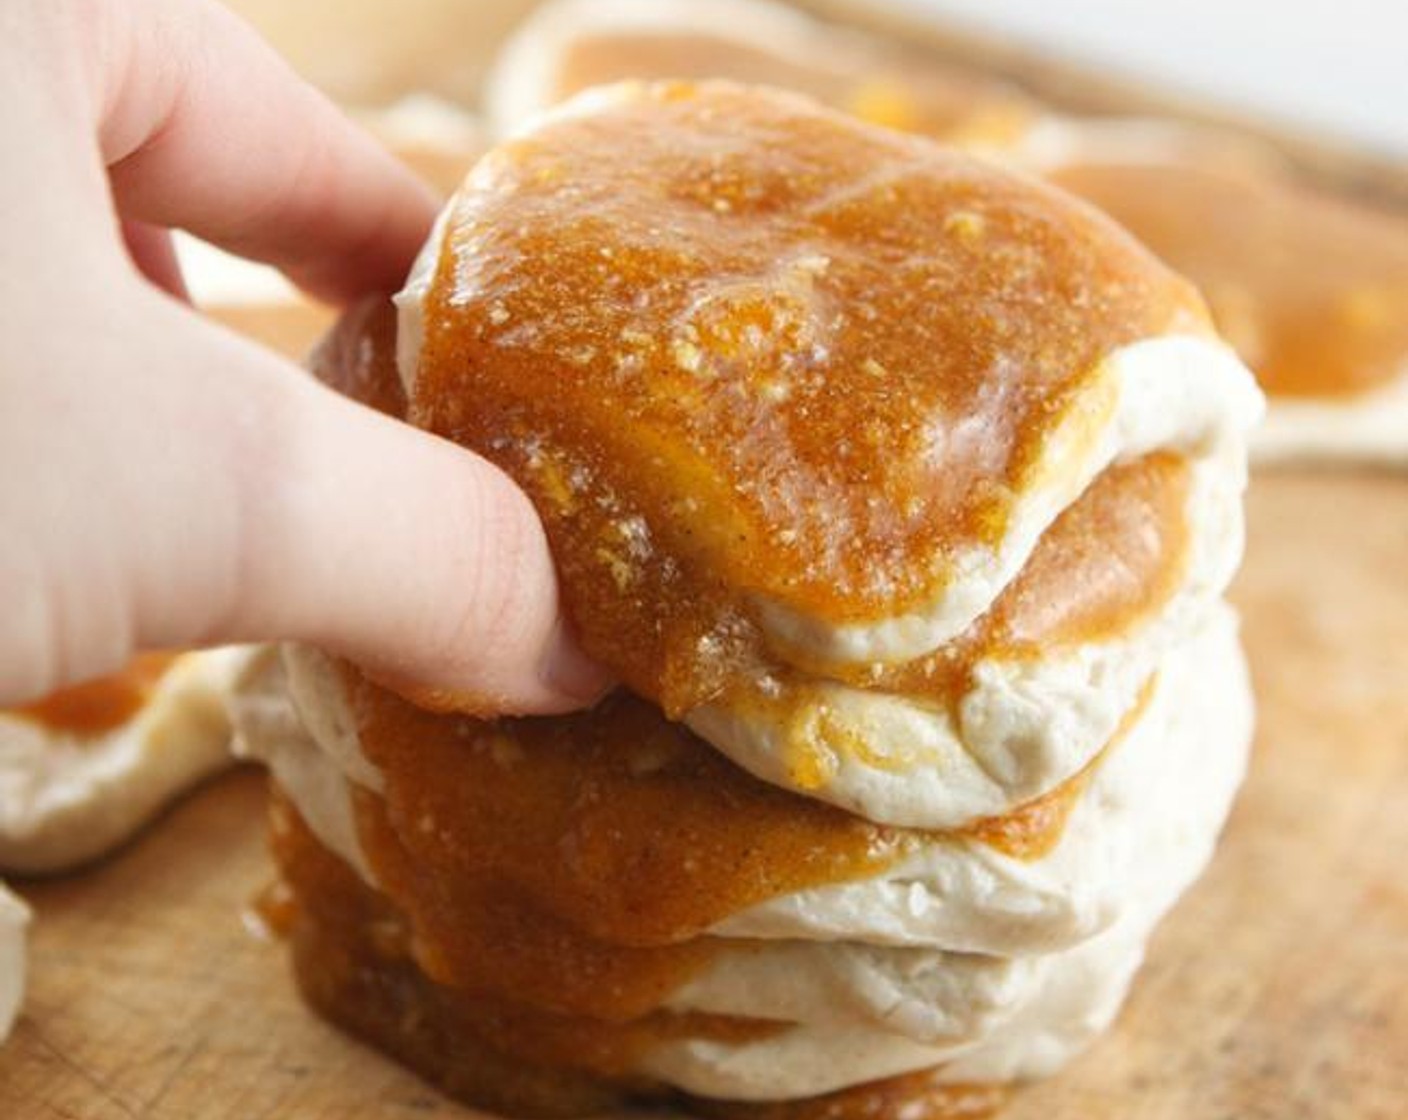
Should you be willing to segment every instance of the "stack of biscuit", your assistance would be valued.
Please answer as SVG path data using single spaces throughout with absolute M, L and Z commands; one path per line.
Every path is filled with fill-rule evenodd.
M 580 641 L 622 684 L 590 712 L 561 717 L 489 718 L 492 698 L 397 692 L 311 647 L 266 651 L 245 674 L 237 707 L 243 745 L 273 770 L 275 848 L 285 886 L 269 915 L 290 936 L 300 987 L 320 1011 L 470 1102 L 510 1114 L 576 1114 L 664 1099 L 709 1116 L 976 1116 L 1012 1083 L 1052 1073 L 1114 1017 L 1153 926 L 1206 863 L 1244 767 L 1253 710 L 1234 617 L 1222 594 L 1240 558 L 1246 440 L 1262 399 L 1192 289 L 1110 221 L 1061 192 L 919 138 L 873 127 L 790 94 L 720 83 L 597 88 L 492 149 L 453 198 L 395 308 L 371 303 L 344 317 L 313 360 L 316 373 L 347 393 L 484 454 L 526 489 L 544 520 Z

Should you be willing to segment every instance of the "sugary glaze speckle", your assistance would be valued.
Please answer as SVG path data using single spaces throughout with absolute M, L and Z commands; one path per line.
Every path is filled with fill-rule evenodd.
M 11 710 L 11 714 L 38 723 L 47 728 L 81 738 L 99 736 L 126 723 L 137 715 L 179 655 L 174 653 L 155 652 L 136 655 L 122 670 L 57 691 L 40 700 Z
M 425 340 L 409 404 L 410 419 L 487 455 L 526 487 L 544 517 L 587 649 L 675 715 L 758 670 L 753 605 L 761 600 L 834 623 L 890 617 L 931 601 L 954 577 L 953 558 L 1001 540 L 1014 500 L 1070 465 L 1049 460 L 1055 438 L 1098 428 L 1113 404 L 1100 362 L 1119 345 L 1172 330 L 1205 331 L 1201 304 L 1190 288 L 1113 225 L 1064 196 L 924 142 L 871 128 L 785 95 L 721 84 L 670 85 L 619 93 L 591 111 L 565 115 L 488 156 L 458 196 L 426 312 Z
M 1408 374 L 1408 221 L 1313 192 L 1270 172 L 1211 166 L 1193 162 L 1083 163 L 1078 160 L 1049 174 L 1050 179 L 1101 207 L 1202 288 L 1220 329 L 1253 369 L 1269 394 L 1291 397 L 1352 397 Z

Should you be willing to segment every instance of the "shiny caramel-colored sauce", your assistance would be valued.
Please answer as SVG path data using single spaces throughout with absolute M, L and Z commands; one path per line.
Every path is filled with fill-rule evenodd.
M 619 31 L 582 34 L 565 46 L 554 76 L 553 102 L 590 87 L 625 80 L 692 80 L 721 79 L 776 86 L 805 93 L 833 107 L 877 125 L 930 135 L 950 142 L 1001 145 L 1016 141 L 1034 121 L 1038 112 L 1030 100 L 1005 83 L 954 67 L 945 69 L 856 35 L 815 28 L 805 41 L 771 42 L 760 35 L 753 41 L 699 33 L 658 31 Z
M 385 797 L 361 796 L 358 808 L 362 845 L 388 895 L 415 921 L 417 959 L 431 977 L 454 986 L 566 1013 L 621 1020 L 646 1014 L 713 955 L 714 943 L 704 932 L 725 918 L 772 897 L 875 874 L 923 842 L 924 836 L 878 825 L 755 779 L 643 701 L 619 691 L 589 712 L 563 717 L 491 721 L 426 713 L 379 687 L 349 674 L 350 698 L 365 755 L 385 776 Z
M 1222 332 L 1256 373 L 1263 388 L 1272 395 L 1306 397 L 1351 397 L 1408 374 L 1408 220 L 1301 188 L 1274 171 L 1215 167 L 1190 161 L 1141 165 L 1080 163 L 1050 173 L 1051 180 L 1098 205 L 1202 289 Z
M 791 781 L 797 789 L 821 789 L 833 778 L 843 754 L 878 769 L 904 773 L 929 764 L 907 742 L 892 742 L 858 733 L 830 716 L 829 690 L 836 678 L 855 688 L 900 694 L 910 701 L 945 707 L 956 720 L 959 705 L 972 686 L 974 669 L 986 659 L 1010 661 L 1055 657 L 1085 644 L 1115 641 L 1157 617 L 1184 583 L 1191 545 L 1187 510 L 1192 469 L 1180 455 L 1157 453 L 1109 468 L 1046 530 L 1021 572 L 989 610 L 963 634 L 934 653 L 909 662 L 845 668 L 813 664 L 793 653 L 791 667 L 769 665 L 753 675 L 740 675 L 726 686 L 717 702 L 781 730 L 777 737 Z
M 624 1022 L 649 1014 L 727 943 L 706 934 L 717 923 L 769 898 L 874 875 L 927 844 L 979 840 L 1018 858 L 1037 858 L 1053 849 L 1095 766 L 1013 812 L 946 833 L 885 827 L 755 778 L 652 706 L 621 690 L 579 715 L 489 721 L 425 712 L 347 668 L 342 671 L 362 750 L 384 777 L 384 795 L 355 792 L 360 843 L 382 887 L 411 921 L 416 935 L 410 951 L 427 976 L 460 990 L 569 1015 Z
M 1192 468 L 1181 455 L 1160 452 L 1108 468 L 1045 531 L 1021 571 L 970 629 L 931 655 L 908 662 L 857 667 L 809 666 L 804 656 L 793 655 L 793 664 L 861 688 L 896 692 L 956 704 L 971 685 L 971 671 L 980 660 L 1023 660 L 1055 656 L 1083 645 L 1117 640 L 1158 615 L 1183 584 L 1190 555 L 1189 499 Z M 806 674 L 784 673 L 783 680 L 799 687 L 807 683 Z
M 57 691 L 40 700 L 11 710 L 12 714 L 39 724 L 54 731 L 81 737 L 95 737 L 114 730 L 130 721 L 142 710 L 161 680 L 180 655 L 179 653 L 151 652 L 136 655 L 122 670 Z
M 1035 860 L 1050 854 L 1062 837 L 1067 820 L 1108 755 L 1130 734 L 1144 715 L 1157 687 L 1157 674 L 1146 680 L 1136 701 L 1124 715 L 1115 733 L 1100 753 L 1069 779 L 1009 813 L 979 820 L 965 827 L 963 834 L 1018 859 Z
M 352 306 L 340 317 L 309 354 L 307 366 L 317 379 L 342 394 L 397 419 L 405 419 L 406 400 L 396 365 L 397 312 L 392 302 L 384 297 L 369 297 Z
M 1191 546 L 1188 505 L 1192 479 L 1188 461 L 1175 453 L 1156 453 L 1108 468 L 1047 530 L 1020 573 L 975 627 L 982 656 L 1011 658 L 1048 656 L 1088 643 L 1107 641 L 1127 633 L 1135 623 L 1152 618 L 1168 603 L 1185 579 Z
M 973 667 L 984 658 L 1018 659 L 1053 655 L 1082 644 L 1116 640 L 1158 614 L 1184 580 L 1190 548 L 1188 506 L 1191 472 L 1186 460 L 1166 452 L 1109 467 L 1046 531 L 1019 576 L 969 631 L 936 653 L 911 662 L 852 668 L 810 664 L 794 650 L 789 668 L 768 657 L 758 632 L 743 615 L 732 616 L 732 665 L 754 667 L 716 685 L 711 698 L 785 729 L 788 769 L 800 789 L 820 788 L 836 770 L 838 746 L 873 766 L 899 771 L 919 764 L 904 744 L 879 743 L 845 735 L 827 721 L 826 681 L 838 678 L 853 687 L 894 692 L 954 709 L 970 686 Z M 346 314 L 314 354 L 313 367 L 320 378 L 346 394 L 398 417 L 406 407 L 394 361 L 396 319 L 389 303 L 367 302 Z M 610 539 L 611 510 L 587 508 L 580 518 L 598 539 Z M 614 570 L 620 559 L 608 550 L 593 557 Z M 688 682 L 672 696 L 700 694 L 699 681 Z
M 590 712 L 559 718 L 486 721 L 423 711 L 347 670 L 364 751 L 385 775 L 386 800 L 364 795 L 359 806 L 362 840 L 382 882 L 417 928 L 416 959 L 431 976 L 456 987 L 575 1014 L 626 1021 L 646 1013 L 711 958 L 719 942 L 700 934 L 728 915 L 779 894 L 878 872 L 922 843 L 975 839 L 1019 858 L 1039 858 L 1054 847 L 1090 776 L 1087 770 L 1027 805 L 949 836 L 884 828 L 757 780 L 647 703 L 620 692 Z M 1157 455 L 1112 469 L 1057 520 L 987 626 L 1015 651 L 1026 641 L 1091 640 L 1162 604 L 1181 573 L 1186 547 L 1187 466 L 1172 456 Z M 394 365 L 395 317 L 385 301 L 364 303 L 347 314 L 314 354 L 314 369 L 329 385 L 396 416 L 405 408 Z M 1062 611 L 1042 601 L 1059 593 L 1070 601 Z
M 513 1116 L 583 1116 L 645 1102 L 671 1103 L 697 1114 L 736 1120 L 866 1120 L 904 1116 L 914 1120 L 957 1120 L 988 1115 L 1006 1095 L 1000 1087 L 941 1086 L 932 1073 L 912 1074 L 803 1101 L 751 1104 L 690 1098 L 629 1072 L 645 1049 L 671 1039 L 702 1038 L 737 1044 L 774 1035 L 787 1024 L 696 1014 L 653 1013 L 624 1023 L 561 1015 L 461 990 L 433 980 L 416 965 L 408 922 L 391 901 L 366 886 L 350 868 L 314 838 L 286 799 L 276 789 L 271 807 L 273 847 L 293 905 L 278 908 L 293 946 L 295 972 L 306 999 L 329 1019 L 401 1060 L 444 1091 L 470 1105 Z
M 1085 792 L 1094 773 L 1106 755 L 1102 754 L 1071 778 L 1011 813 L 980 820 L 965 828 L 966 834 L 1016 859 L 1033 860 L 1048 855 L 1060 841 L 1070 814 Z
M 305 998 L 326 1017 L 394 1056 L 465 1103 L 511 1116 L 581 1116 L 623 1104 L 629 1095 L 660 1087 L 624 1082 L 587 1066 L 606 1058 L 620 1058 L 624 1040 L 612 1025 L 528 1011 L 514 1004 L 460 992 L 427 977 L 410 955 L 407 921 L 390 901 L 366 886 L 349 867 L 315 840 L 289 803 L 275 790 L 272 806 L 272 839 L 275 856 L 294 901 L 290 932 L 296 976 Z M 543 1051 L 561 1050 L 563 1033 L 582 1033 L 582 1053 L 576 1062 L 562 1063 L 552 1052 L 521 1052 L 523 1023 L 534 1017 L 541 1025 Z M 612 1045 L 603 1053 L 602 1039 L 610 1035 Z M 515 1031 L 499 1033 L 513 1019 Z
M 1193 290 L 1112 224 L 1054 192 L 916 139 L 871 128 L 786 95 L 722 84 L 649 86 L 592 115 L 559 120 L 490 154 L 457 200 L 432 292 L 409 419 L 485 454 L 526 487 L 545 520 L 574 618 L 588 650 L 674 716 L 759 672 L 752 609 L 759 595 L 815 618 L 844 623 L 897 614 L 933 599 L 953 576 L 951 558 L 1001 540 L 1014 498 L 1066 464 L 1046 462 L 1045 449 L 1057 429 L 1093 434 L 1113 402 L 1100 362 L 1117 346 L 1171 329 L 1207 329 Z

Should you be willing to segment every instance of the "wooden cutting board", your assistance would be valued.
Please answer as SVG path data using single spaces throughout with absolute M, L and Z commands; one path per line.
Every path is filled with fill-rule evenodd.
M 1254 767 L 1213 867 L 1160 930 L 1127 1009 L 1113 1032 L 1063 1076 L 1020 1093 L 1006 1120 L 1400 1120 L 1408 1115 L 1408 477 L 1304 472 L 1260 476 L 1252 486 L 1249 559 L 1237 589 L 1262 706 Z M 266 880 L 260 777 L 246 772 L 229 776 L 189 799 L 120 856 L 82 876 L 19 888 L 36 909 L 30 999 L 12 1040 L 0 1054 L 0 1118 L 7 1120 L 256 1120 L 260 1118 L 418 1120 L 469 1116 L 381 1057 L 344 1039 L 305 1012 L 292 992 L 280 947 L 257 941 L 241 927 L 240 910 Z

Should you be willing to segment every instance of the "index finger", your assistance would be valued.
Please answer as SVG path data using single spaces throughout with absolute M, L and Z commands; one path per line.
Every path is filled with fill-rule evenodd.
M 96 124 L 115 199 L 124 217 L 158 225 L 183 228 L 240 255 L 271 263 L 312 294 L 338 301 L 399 286 L 434 217 L 436 202 L 428 188 L 302 79 L 242 21 L 210 0 L 155 0 L 135 5 L 108 0 L 98 5 L 100 19 L 85 21 L 98 70 Z

